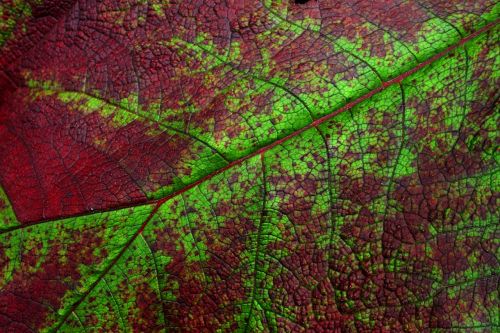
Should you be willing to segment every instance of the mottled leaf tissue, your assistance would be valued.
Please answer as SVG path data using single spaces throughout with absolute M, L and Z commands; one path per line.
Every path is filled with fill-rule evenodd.
M 499 2 L 492 0 L 308 0 L 219 1 L 115 0 L 10 0 L 0 2 L 0 332 L 499 332 L 500 135 Z

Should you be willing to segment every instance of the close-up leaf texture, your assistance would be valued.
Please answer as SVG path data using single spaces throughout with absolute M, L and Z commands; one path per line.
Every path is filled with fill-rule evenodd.
M 500 332 L 500 234 L 500 67 L 500 3 L 494 0 L 245 0 L 0 0 L 0 332 Z

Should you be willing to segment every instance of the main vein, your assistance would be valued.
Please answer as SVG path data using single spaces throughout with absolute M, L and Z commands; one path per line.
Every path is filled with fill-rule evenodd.
M 404 72 L 393 78 L 383 82 L 377 87 L 363 95 L 339 108 L 334 110 L 328 114 L 313 121 L 301 128 L 281 138 L 246 155 L 229 163 L 223 167 L 208 174 L 194 182 L 160 199 L 154 199 L 136 202 L 126 205 L 122 205 L 108 209 L 96 210 L 91 213 L 85 212 L 82 214 L 76 214 L 68 216 L 61 216 L 59 220 L 63 218 L 67 218 L 85 215 L 89 215 L 114 211 L 125 208 L 139 206 L 149 204 L 160 204 L 189 190 L 237 165 L 241 164 L 247 160 L 265 152 L 291 139 L 312 128 L 315 128 L 336 116 L 350 109 L 380 92 L 396 84 L 400 84 L 404 79 L 442 58 L 471 40 L 496 26 L 500 21 L 500 19 L 497 19 L 458 41 L 458 42 L 441 51 L 409 70 Z M 52 220 L 41 220 L 33 223 L 15 226 L 1 230 L 0 234 L 35 225 L 54 221 Z

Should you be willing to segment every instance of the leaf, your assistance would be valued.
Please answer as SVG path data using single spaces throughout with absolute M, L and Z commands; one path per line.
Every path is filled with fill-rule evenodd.
M 3 17 L 0 92 L 0 260 L 0 331 L 121 332 L 250 332 L 495 331 L 500 326 L 498 307 L 499 136 L 498 87 L 498 5 L 491 1 L 362 1 L 326 2 L 310 0 L 302 4 L 280 1 L 249 3 L 173 2 L 58 2 L 0 5 Z

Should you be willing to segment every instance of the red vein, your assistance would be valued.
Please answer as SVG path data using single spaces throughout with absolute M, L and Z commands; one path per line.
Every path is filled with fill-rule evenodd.
M 340 108 L 329 114 L 324 116 L 278 140 L 271 143 L 249 154 L 230 163 L 224 167 L 217 170 L 173 193 L 161 199 L 153 200 L 149 202 L 155 202 L 162 203 L 172 198 L 185 192 L 237 165 L 241 164 L 245 161 L 260 154 L 261 155 L 267 151 L 291 139 L 312 128 L 316 127 L 341 113 L 345 112 L 360 103 L 391 86 L 399 83 L 409 76 L 441 58 L 469 41 L 482 33 L 487 31 L 500 22 L 500 19 L 486 25 L 482 28 L 462 39 L 457 43 L 440 52 L 411 69 L 401 74 L 394 78 L 384 82 L 381 86 L 350 102 Z
M 241 164 L 247 160 L 260 154 L 263 154 L 269 150 L 293 138 L 310 129 L 315 127 L 348 110 L 391 86 L 401 83 L 404 79 L 443 57 L 466 43 L 472 39 L 491 29 L 499 23 L 500 18 L 486 25 L 480 29 L 463 38 L 456 43 L 443 50 L 409 70 L 389 80 L 384 82 L 378 87 L 361 96 L 329 114 L 322 117 L 276 141 L 273 142 L 253 152 L 236 160 L 188 185 L 160 199 L 137 201 L 126 205 L 122 205 L 109 209 L 100 211 L 96 209 L 95 213 L 100 213 L 147 204 L 153 204 L 160 205 L 172 198 L 177 196 L 224 172 L 233 167 Z M 82 216 L 90 214 L 88 212 L 83 212 L 80 214 L 76 214 L 65 216 L 60 216 L 50 220 L 43 220 L 32 223 L 7 228 L 0 232 L 0 234 L 25 227 L 49 222 L 58 219 Z

